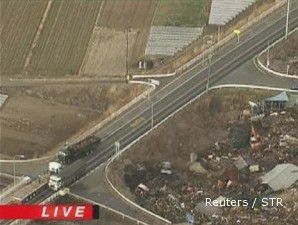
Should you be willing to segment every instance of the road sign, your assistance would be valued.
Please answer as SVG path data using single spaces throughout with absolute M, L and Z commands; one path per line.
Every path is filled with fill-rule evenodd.
M 233 32 L 237 35 L 240 35 L 241 31 L 239 29 L 235 29 Z

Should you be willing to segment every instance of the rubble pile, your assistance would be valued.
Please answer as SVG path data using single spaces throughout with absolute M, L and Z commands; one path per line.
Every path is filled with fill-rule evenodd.
M 253 121 L 248 118 L 250 114 L 246 111 L 245 116 L 229 125 L 230 135 L 214 144 L 207 153 L 200 158 L 193 152 L 190 157 L 191 159 L 186 166 L 187 170 L 178 170 L 169 162 L 142 162 L 136 165 L 129 165 L 132 169 L 124 175 L 126 180 L 130 180 L 129 176 L 136 178 L 137 182 L 129 186 L 131 191 L 135 194 L 137 203 L 157 214 L 175 223 L 188 222 L 194 224 L 206 224 L 210 225 L 217 224 L 259 224 L 297 224 L 297 212 L 298 206 L 293 199 L 282 206 L 273 204 L 264 206 L 263 198 L 269 196 L 277 197 L 285 190 L 277 191 L 271 188 L 274 184 L 270 184 L 271 180 L 275 181 L 281 179 L 292 183 L 287 184 L 288 189 L 294 190 L 297 198 L 297 174 L 296 169 L 285 172 L 287 168 L 297 168 L 298 162 L 298 114 L 294 111 L 285 111 L 271 114 Z M 206 206 L 206 198 L 223 202 L 234 200 L 241 205 L 226 205 L 222 207 Z M 264 182 L 265 174 L 269 174 L 268 183 Z M 285 176 L 291 176 L 291 179 L 286 179 Z M 283 168 L 280 173 L 278 168 Z M 276 176 L 270 180 L 270 176 Z

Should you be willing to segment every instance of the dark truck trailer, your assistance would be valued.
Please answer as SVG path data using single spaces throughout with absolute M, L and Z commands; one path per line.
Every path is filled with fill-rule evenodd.
M 63 149 L 58 152 L 58 160 L 63 164 L 69 164 L 76 160 L 89 154 L 93 152 L 96 148 L 99 143 L 100 145 L 101 140 L 100 138 L 93 135 L 92 135 L 74 144 L 67 146 L 69 145 L 65 145 Z
M 49 181 L 48 185 L 52 190 L 56 191 L 63 187 L 65 187 L 69 185 L 74 182 L 80 178 L 85 174 L 86 170 L 86 162 L 82 159 L 80 159 L 64 167 L 63 168 L 60 172 L 54 175 L 51 175 Z

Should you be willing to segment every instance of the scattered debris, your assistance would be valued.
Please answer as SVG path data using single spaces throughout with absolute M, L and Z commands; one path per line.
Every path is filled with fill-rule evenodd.
M 259 103 L 250 103 L 255 111 L 243 110 L 238 120 L 228 124 L 229 132 L 225 139 L 219 140 L 210 146 L 210 150 L 199 157 L 195 149 L 190 155 L 190 162 L 186 165 L 184 170 L 168 161 L 156 162 L 143 162 L 136 165 L 126 165 L 125 174 L 137 178 L 137 202 L 151 211 L 168 219 L 174 223 L 180 223 L 191 221 L 195 224 L 224 224 L 228 225 L 235 224 L 278 224 L 278 217 L 287 215 L 287 221 L 295 221 L 295 217 L 298 207 L 288 204 L 283 207 L 259 207 L 259 202 L 257 207 L 249 210 L 244 207 L 222 207 L 206 206 L 205 198 L 218 199 L 226 199 L 237 200 L 247 198 L 250 205 L 253 197 L 260 198 L 265 195 L 277 195 L 280 190 L 285 190 L 293 186 L 293 190 L 297 190 L 298 170 L 298 159 L 297 155 L 298 143 L 298 128 L 297 111 L 285 109 L 264 114 Z

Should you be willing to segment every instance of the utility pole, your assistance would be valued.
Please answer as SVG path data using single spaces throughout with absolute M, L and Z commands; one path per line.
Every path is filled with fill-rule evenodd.
M 218 31 L 217 40 L 218 38 L 217 43 L 219 43 L 220 39 L 220 25 L 218 25 Z
M 268 39 L 268 44 L 267 57 L 267 64 L 266 62 L 268 68 L 270 64 L 270 43 Z
M 209 47 L 207 48 L 212 47 L 213 43 L 213 35 L 207 35 L 203 36 L 203 62 L 205 66 L 205 50 L 206 52 L 205 46 Z M 210 39 L 206 41 L 206 38 Z M 205 45 L 205 41 L 207 42 Z
M 16 166 L 16 160 L 15 162 L 16 158 L 22 159 L 26 156 L 22 155 L 15 155 L 13 159 L 14 159 L 13 163 L 14 167 L 14 187 L 15 185 L 15 180 Z
M 151 101 L 151 129 L 153 129 L 154 123 L 154 116 L 153 105 L 153 101 Z
M 211 72 L 211 66 L 212 54 L 212 50 L 211 53 L 210 52 L 208 59 L 209 57 L 209 62 L 208 69 L 207 80 L 206 89 L 208 92 L 209 88 L 209 84 Z
M 130 27 L 127 27 L 126 32 L 126 76 L 130 75 L 129 74 L 129 33 Z
M 288 36 L 288 34 L 289 19 L 290 5 L 290 0 L 287 0 L 287 9 L 286 24 L 286 32 L 285 36 L 286 34 L 286 40 Z
M 117 140 L 115 143 L 115 153 L 117 159 L 119 156 L 120 148 L 120 144 Z

